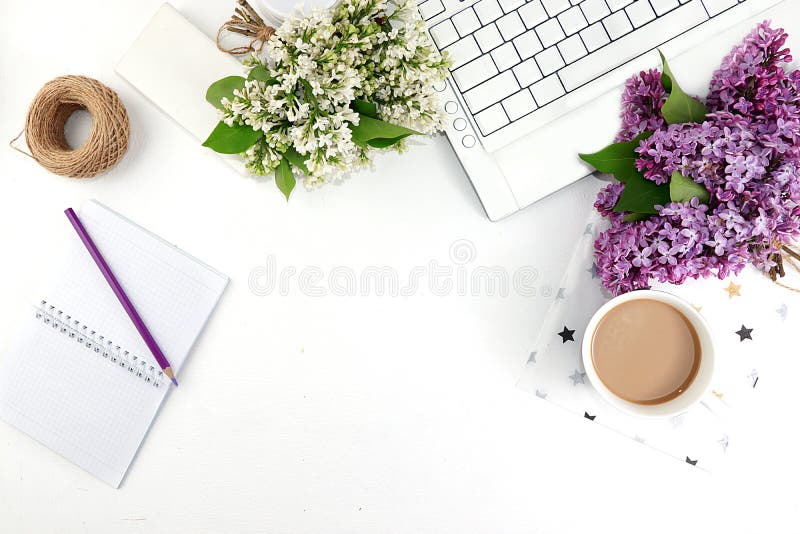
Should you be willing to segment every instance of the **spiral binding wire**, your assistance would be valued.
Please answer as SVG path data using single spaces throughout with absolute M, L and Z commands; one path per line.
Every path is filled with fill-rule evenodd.
M 111 340 L 106 338 L 47 301 L 42 300 L 36 310 L 36 318 L 44 324 L 58 331 L 112 364 L 126 370 L 132 375 L 157 388 L 162 387 L 164 378 L 162 370 L 117 345 Z

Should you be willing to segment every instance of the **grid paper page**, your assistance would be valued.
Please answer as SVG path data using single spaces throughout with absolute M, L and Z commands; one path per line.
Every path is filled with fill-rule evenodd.
M 156 362 L 81 242 L 65 220 L 64 235 L 73 240 L 64 266 L 44 298 L 55 313 L 62 311 L 61 317 L 71 316 L 69 322 L 78 321 L 86 339 L 81 343 L 64 328 L 55 328 L 36 318 L 33 307 L 29 310 L 31 320 L 2 362 L 0 369 L 0 417 L 112 486 L 118 487 L 169 389 L 165 379 L 148 382 L 120 363 L 135 361 L 138 369 L 159 371 Z M 216 305 L 227 283 L 227 278 L 96 202 L 86 203 L 81 212 L 81 220 L 177 373 Z M 125 351 L 130 352 L 127 359 L 112 360 Z

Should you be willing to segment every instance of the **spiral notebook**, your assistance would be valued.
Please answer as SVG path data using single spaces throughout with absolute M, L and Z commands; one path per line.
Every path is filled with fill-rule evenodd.
M 65 218 L 62 233 L 70 241 L 66 260 L 49 290 L 28 311 L 23 330 L 0 362 L 0 418 L 114 487 L 119 487 L 170 388 L 170 381 L 164 375 L 82 243 Z M 94 200 L 85 204 L 80 213 L 81 220 L 167 357 L 177 375 L 216 306 L 229 279 Z

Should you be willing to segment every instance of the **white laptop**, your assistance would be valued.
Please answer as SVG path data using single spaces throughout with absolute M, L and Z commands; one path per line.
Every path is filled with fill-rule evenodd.
M 800 16 L 800 0 L 423 0 L 418 7 L 438 48 L 451 54 L 454 62 L 451 78 L 439 87 L 449 118 L 446 133 L 490 220 L 497 221 L 584 177 L 591 171 L 576 157 L 579 152 L 593 152 L 611 142 L 619 126 L 619 88 L 628 77 L 640 70 L 660 66 L 656 47 L 666 55 L 684 90 L 705 95 L 708 80 L 724 55 L 757 23 L 766 17 L 785 27 Z M 213 41 L 180 15 L 171 5 L 165 3 L 117 65 L 118 72 L 198 139 L 203 139 L 219 119 L 211 106 L 195 105 L 203 99 L 198 89 L 239 69 L 236 59 L 218 51 Z M 228 163 L 241 172 L 245 172 L 238 157 L 227 157 Z
M 619 127 L 619 87 L 630 76 L 644 69 L 661 66 L 656 49 L 661 49 L 669 60 L 678 56 L 678 63 L 670 62 L 683 87 L 705 94 L 709 77 L 726 53 L 760 20 L 770 17 L 779 27 L 800 16 L 800 1 L 790 0 L 424 0 L 419 9 L 439 50 L 450 52 L 453 61 L 452 78 L 440 87 L 450 119 L 446 133 L 491 221 L 501 219 L 574 182 L 592 171 L 577 158 L 579 152 L 592 152 L 610 143 Z

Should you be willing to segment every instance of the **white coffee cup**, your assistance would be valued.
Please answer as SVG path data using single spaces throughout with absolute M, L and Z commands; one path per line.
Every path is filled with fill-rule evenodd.
M 266 21 L 275 24 L 280 24 L 293 14 L 310 13 L 312 9 L 319 8 L 328 8 L 334 5 L 339 0 L 254 0 L 253 5 L 260 14 L 269 20 Z
M 588 323 L 582 343 L 582 356 L 585 372 L 592 385 L 607 402 L 626 413 L 639 417 L 654 418 L 668 418 L 684 412 L 703 398 L 710 388 L 715 365 L 715 352 L 713 340 L 709 326 L 700 313 L 686 301 L 672 294 L 655 290 L 640 290 L 621 295 L 610 300 L 596 311 Z M 701 356 L 698 370 L 694 379 L 684 392 L 664 403 L 648 405 L 633 403 L 617 396 L 604 385 L 598 375 L 592 359 L 592 342 L 595 331 L 600 321 L 610 310 L 623 303 L 642 299 L 656 300 L 670 305 L 682 313 L 690 322 L 697 334 L 700 346 Z

